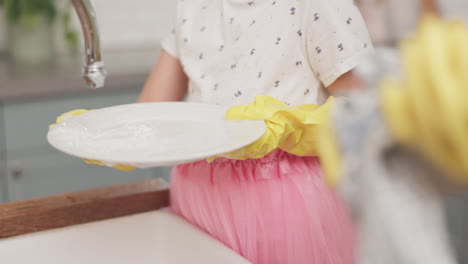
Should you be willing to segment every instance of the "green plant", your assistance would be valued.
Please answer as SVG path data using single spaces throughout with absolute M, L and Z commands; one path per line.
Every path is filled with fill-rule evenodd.
M 0 5 L 5 6 L 5 13 L 7 22 L 11 24 L 15 24 L 21 22 L 25 22 L 29 26 L 33 26 L 37 23 L 36 21 L 38 14 L 44 15 L 48 20 L 51 24 L 54 21 L 57 15 L 57 9 L 54 0 L 0 0 Z
M 78 49 L 78 35 L 76 31 L 73 28 L 71 21 L 71 12 L 70 12 L 72 8 L 70 1 L 69 1 L 66 7 L 66 12 L 63 13 L 62 18 L 62 22 L 64 30 L 65 38 L 65 39 L 72 51 L 76 52 Z
M 0 0 L 0 7 L 4 7 L 5 16 L 8 23 L 11 24 L 16 24 L 21 23 L 29 28 L 34 28 L 41 16 L 46 18 L 48 22 L 52 24 L 57 21 L 57 17 L 60 16 L 64 32 L 64 37 L 69 47 L 74 51 L 76 51 L 78 46 L 78 36 L 71 24 L 71 18 L 70 13 L 71 9 L 71 5 L 69 2 L 61 15 L 54 0 Z

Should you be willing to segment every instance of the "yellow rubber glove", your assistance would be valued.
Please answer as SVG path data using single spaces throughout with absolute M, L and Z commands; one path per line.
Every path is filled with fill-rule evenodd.
M 128 165 L 120 164 L 109 166 L 100 161 L 95 160 L 83 159 L 85 163 L 109 167 L 123 171 L 130 171 L 135 169 L 136 167 Z M 90 111 L 92 110 L 78 109 L 77 110 L 73 110 L 65 113 L 56 118 L 56 123 L 51 125 L 49 126 L 52 127 L 64 121 L 67 117 L 75 115 L 79 115 Z
M 468 183 L 468 105 L 466 101 L 468 84 L 468 26 L 460 22 L 447 22 L 435 17 L 426 17 L 416 35 L 402 44 L 402 56 L 404 79 L 393 81 L 388 80 L 383 83 L 381 96 L 383 103 L 383 109 L 393 134 L 399 142 L 414 149 L 422 154 L 435 164 L 446 171 L 451 180 L 457 183 Z
M 280 149 L 289 153 L 300 156 L 317 156 L 317 132 L 320 126 L 326 119 L 334 98 L 330 97 L 324 105 L 304 105 L 293 107 L 273 98 L 266 96 L 257 96 L 254 102 L 247 105 L 234 106 L 227 111 L 226 116 L 228 120 L 264 120 L 267 126 L 267 130 L 263 137 L 254 143 L 242 149 L 229 153 L 216 156 L 207 160 L 210 162 L 217 158 L 221 157 L 238 160 L 255 159 L 261 158 L 267 155 L 276 149 Z
M 338 185 L 341 180 L 342 170 L 342 157 L 332 122 L 331 116 L 329 116 L 320 127 L 317 131 L 317 136 L 320 140 L 317 141 L 318 145 L 317 143 L 322 168 L 323 168 L 325 180 L 330 187 L 334 188 Z
M 64 121 L 67 117 L 75 115 L 79 115 L 91 111 L 89 110 L 81 109 L 77 109 L 75 110 L 74 110 L 64 113 L 56 118 L 56 123 L 49 126 L 50 127 L 54 127 L 55 125 L 60 123 Z

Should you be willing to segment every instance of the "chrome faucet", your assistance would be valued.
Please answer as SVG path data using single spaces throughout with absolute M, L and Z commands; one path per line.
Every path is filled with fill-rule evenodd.
M 80 21 L 83 33 L 85 45 L 85 51 L 86 59 L 83 71 L 83 77 L 87 84 L 92 88 L 100 88 L 104 86 L 106 77 L 106 73 L 101 56 L 100 42 L 97 22 L 96 19 L 96 15 L 90 0 L 71 0 Z

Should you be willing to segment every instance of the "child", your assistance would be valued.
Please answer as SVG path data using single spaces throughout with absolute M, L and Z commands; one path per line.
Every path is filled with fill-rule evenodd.
M 139 102 L 178 101 L 185 97 L 189 101 L 231 106 L 249 103 L 258 95 L 270 96 L 292 105 L 323 103 L 329 94 L 344 88 L 355 86 L 357 81 L 351 73 L 361 57 L 372 49 L 368 34 L 360 14 L 351 0 L 179 0 L 174 31 L 162 41 L 163 51 L 142 92 Z M 318 159 L 314 157 L 299 157 L 277 150 L 263 159 L 239 161 L 220 158 L 211 163 L 204 161 L 179 166 L 175 168 L 172 176 L 171 201 L 173 211 L 199 227 L 250 261 L 255 264 L 354 264 L 355 236 L 353 228 L 342 204 L 327 188 L 323 180 Z

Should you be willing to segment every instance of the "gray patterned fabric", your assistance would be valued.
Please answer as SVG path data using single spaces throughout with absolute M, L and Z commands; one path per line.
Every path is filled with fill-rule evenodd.
M 456 262 L 447 231 L 443 199 L 444 195 L 440 180 L 446 178 L 443 174 L 417 154 L 395 143 L 384 120 L 375 88 L 370 88 L 365 91 L 348 95 L 346 100 L 338 102 L 333 114 L 333 122 L 341 151 L 344 176 L 338 188 L 338 192 L 347 204 L 360 233 L 359 264 L 452 264 Z M 368 81 L 369 87 L 376 87 L 377 82 L 384 73 L 392 72 L 397 74 L 398 64 L 390 50 L 377 51 L 377 56 L 370 58 L 356 71 Z

